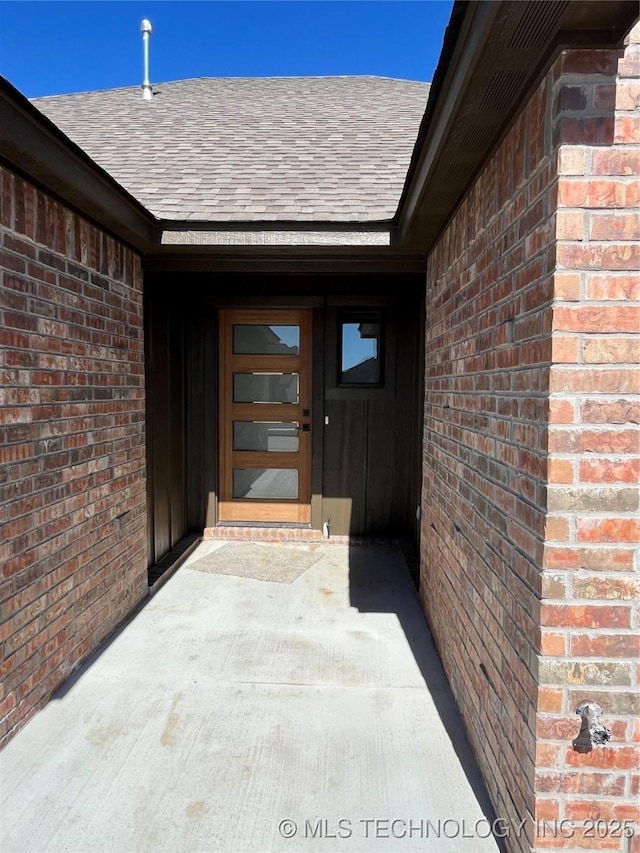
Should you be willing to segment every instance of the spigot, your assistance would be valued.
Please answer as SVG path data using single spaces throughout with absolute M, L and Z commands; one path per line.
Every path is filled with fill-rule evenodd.
M 591 751 L 594 746 L 606 744 L 611 738 L 611 731 L 601 723 L 602 708 L 597 703 L 590 701 L 585 701 L 578 705 L 575 713 L 581 716 L 581 728 L 579 733 L 573 742 L 573 746 L 576 751 L 583 753 Z

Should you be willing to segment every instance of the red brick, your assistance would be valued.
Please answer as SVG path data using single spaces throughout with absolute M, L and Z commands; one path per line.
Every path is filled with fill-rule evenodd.
M 598 176 L 602 175 L 611 176 L 635 176 L 640 173 L 640 150 L 610 147 L 600 149 L 596 147 L 592 152 L 592 174 Z
M 580 453 L 591 452 L 607 454 L 637 453 L 640 441 L 640 433 L 637 428 L 629 429 L 563 429 L 557 427 L 550 429 L 548 442 L 550 453 Z
M 593 368 L 577 369 L 554 367 L 551 372 L 549 388 L 550 392 L 603 393 L 610 394 L 635 393 L 640 384 L 640 370 L 607 368 L 597 369 Z
M 557 249 L 557 261 L 560 266 L 571 269 L 599 270 L 604 269 L 613 271 L 622 270 L 640 270 L 640 246 L 633 243 L 591 243 L 559 243 Z
M 587 461 L 580 462 L 579 477 L 582 482 L 591 483 L 630 483 L 637 484 L 640 480 L 640 460 L 632 459 L 622 461 L 607 460 Z
M 564 699 L 564 692 L 562 688 L 544 686 L 539 688 L 538 693 L 538 710 L 541 712 L 558 713 L 562 710 Z
M 554 330 L 572 332 L 636 332 L 640 327 L 640 309 L 632 306 L 591 306 L 574 308 L 570 307 L 556 307 L 553 312 L 553 324 Z
M 608 213 L 599 212 L 590 214 L 588 239 L 593 240 L 613 241 L 618 240 L 635 240 L 640 239 L 640 213 L 636 212 L 627 213 L 623 212 Z M 565 239 L 581 239 L 581 236 L 575 237 L 571 236 Z
M 631 658 L 640 656 L 640 636 L 627 634 L 584 634 L 572 632 L 570 640 L 570 652 L 572 656 L 581 657 L 596 657 Z
M 587 283 L 587 298 L 591 300 L 601 300 L 636 301 L 640 300 L 640 275 L 622 275 L 618 274 L 598 275 L 593 274 L 589 276 Z
M 634 364 L 640 361 L 640 337 L 631 338 L 613 337 L 591 337 L 583 341 L 582 352 L 584 363 L 603 364 L 607 363 L 622 364 Z
M 624 774 L 614 773 L 590 772 L 551 772 L 546 771 L 536 774 L 536 790 L 552 792 L 591 794 L 602 796 L 624 796 L 626 778 Z
M 604 577 L 598 577 L 594 575 L 581 576 L 573 578 L 573 593 L 575 598 L 580 599 L 623 600 L 634 600 L 640 596 L 640 580 L 626 580 L 608 575 Z
M 573 403 L 563 399 L 551 398 L 549 401 L 549 423 L 558 424 L 573 424 L 575 419 L 575 413 Z
M 559 818 L 560 814 L 559 802 L 557 800 L 544 797 L 540 797 L 536 800 L 535 817 L 534 815 L 536 821 L 555 820 Z
M 615 109 L 616 101 L 616 93 L 619 86 L 613 83 L 604 83 L 593 87 L 594 106 L 596 110 L 611 111 Z
M 554 335 L 552 339 L 552 345 L 551 358 L 554 364 L 574 364 L 578 363 L 579 357 L 579 341 L 577 337 L 573 336 L 566 336 Z
M 559 744 L 556 744 L 541 742 L 536 743 L 535 763 L 537 767 L 553 767 L 557 766 L 560 755 L 561 748 Z
M 556 300 L 571 301 L 576 301 L 580 300 L 581 284 L 580 274 L 563 272 L 555 272 L 554 279 L 554 295 Z
M 615 119 L 614 142 L 618 144 L 635 144 L 640 143 L 640 117 L 633 115 L 618 114 Z
M 611 821 L 640 820 L 640 806 L 634 806 L 622 803 L 608 802 L 598 799 L 598 801 L 589 800 L 579 801 L 571 801 L 566 804 L 565 811 L 567 818 L 576 821 L 592 820 L 597 821 Z
M 603 115 L 599 116 L 569 116 L 563 115 L 556 120 L 553 136 L 553 145 L 558 146 L 565 144 L 576 144 L 599 145 L 611 143 L 615 135 L 616 119 L 612 116 Z
M 618 748 L 606 747 L 595 749 L 588 753 L 581 753 L 574 751 L 572 747 L 567 747 L 565 757 L 567 765 L 577 767 L 591 767 L 624 770 L 629 770 L 637 768 L 640 762 L 640 748 L 634 747 L 622 747 Z
M 611 77 L 617 73 L 618 67 L 618 53 L 612 50 L 592 49 L 579 49 L 575 50 L 568 50 L 563 53 L 561 59 L 561 73 L 567 75 L 601 75 L 607 77 Z
M 558 175 L 584 176 L 586 164 L 586 150 L 585 146 L 574 146 L 564 145 L 557 151 L 558 161 Z
M 580 542 L 627 542 L 632 543 L 640 541 L 640 520 L 629 518 L 621 519 L 600 519 L 596 520 L 584 519 L 578 519 L 577 537 Z
M 584 605 L 549 604 L 542 603 L 541 608 L 541 625 L 551 627 L 584 628 L 629 628 L 631 609 L 627 606 Z
M 613 425 L 634 424 L 640 424 L 640 403 L 623 398 L 613 401 L 602 402 L 597 400 L 586 400 L 581 407 L 581 417 L 583 422 L 587 424 L 609 424 Z
M 570 178 L 564 178 L 559 182 L 558 193 L 558 199 L 560 206 L 576 208 L 636 208 L 640 202 L 640 188 L 636 182 L 630 182 L 622 179 L 598 180 L 585 180 Z
M 561 210 L 556 213 L 556 235 L 557 239 L 566 240 L 583 240 L 585 236 L 585 213 L 581 210 Z
M 545 525 L 545 537 L 546 541 L 550 541 L 557 540 L 562 541 L 568 539 L 570 534 L 570 527 L 567 519 L 548 516 Z
M 545 558 L 544 567 L 550 569 L 582 569 L 592 571 L 631 571 L 633 563 L 633 550 L 627 546 L 616 548 L 612 547 L 598 548 L 563 547 L 552 545 L 548 545 L 545 550 Z
M 551 656 L 563 656 L 567 653 L 566 642 L 566 638 L 564 633 L 542 631 L 540 649 L 541 654 Z

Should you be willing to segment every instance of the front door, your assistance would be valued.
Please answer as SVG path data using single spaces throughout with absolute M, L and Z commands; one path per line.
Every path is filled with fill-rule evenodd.
M 220 494 L 218 516 L 220 521 L 275 522 L 310 523 L 311 477 L 311 313 L 308 309 L 224 310 L 220 311 Z

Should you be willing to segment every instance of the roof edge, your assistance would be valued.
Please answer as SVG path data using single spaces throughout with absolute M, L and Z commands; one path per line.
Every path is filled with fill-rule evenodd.
M 447 223 L 490 153 L 496 146 L 531 90 L 562 48 L 617 48 L 637 17 L 637 0 L 610 0 L 606 3 L 586 3 L 581 0 L 556 0 L 554 20 L 548 25 L 542 46 L 530 45 L 525 49 L 507 43 L 509 70 L 518 81 L 498 108 L 479 110 L 472 106 L 490 101 L 477 95 L 487 91 L 496 68 L 495 33 L 507 19 L 511 24 L 533 20 L 538 11 L 535 0 L 455 0 L 429 97 L 394 220 L 399 241 L 410 249 L 418 245 L 427 253 Z M 485 143 L 463 153 L 460 149 L 460 138 L 482 124 Z M 434 205 L 435 195 L 439 196 L 437 209 Z
M 57 197 L 80 213 L 142 252 L 153 243 L 156 235 L 158 220 L 37 108 L 5 78 L 0 75 L 0 158 L 11 170 L 37 184 L 45 191 Z

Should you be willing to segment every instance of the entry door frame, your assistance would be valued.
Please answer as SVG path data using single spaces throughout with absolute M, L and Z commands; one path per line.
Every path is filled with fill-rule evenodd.
M 287 523 L 309 524 L 311 520 L 312 425 L 312 309 L 267 308 L 253 309 L 223 309 L 219 310 L 219 493 L 218 522 Z M 298 499 L 242 499 L 233 497 L 233 468 L 271 468 L 294 469 L 298 472 Z M 233 398 L 233 373 L 299 373 L 299 397 L 297 403 L 236 403 Z M 233 349 L 233 325 L 298 325 L 300 330 L 299 355 L 234 354 Z M 233 450 L 233 421 L 278 421 L 284 420 L 298 423 L 298 450 L 290 452 Z

